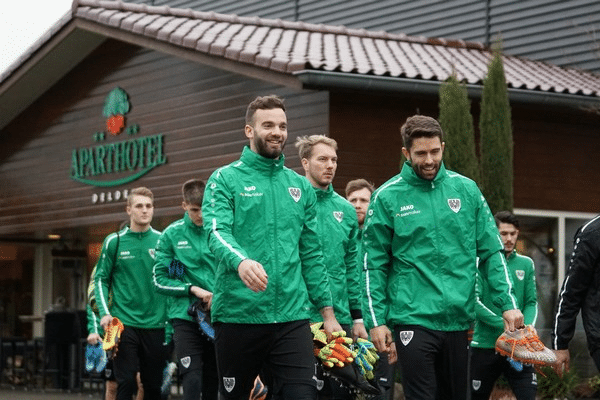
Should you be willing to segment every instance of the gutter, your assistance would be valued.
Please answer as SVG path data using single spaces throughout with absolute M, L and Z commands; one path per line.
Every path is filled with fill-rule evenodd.
M 443 82 L 426 80 L 384 76 L 365 75 L 349 73 L 308 70 L 303 70 L 294 73 L 305 89 L 348 89 L 364 91 L 376 91 L 390 93 L 402 93 L 438 96 L 440 87 Z M 581 109 L 593 107 L 598 108 L 600 104 L 600 97 L 594 96 L 579 95 L 512 88 L 508 88 L 509 102 L 514 103 L 524 103 Z M 481 99 L 484 85 L 465 84 L 470 99 Z

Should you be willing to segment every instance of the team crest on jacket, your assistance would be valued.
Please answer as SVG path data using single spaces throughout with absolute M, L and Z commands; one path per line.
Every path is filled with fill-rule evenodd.
M 517 277 L 519 280 L 523 280 L 525 276 L 525 271 L 523 270 L 516 270 L 515 273 Z
M 186 357 L 180 359 L 180 361 L 183 367 L 187 369 L 190 366 L 191 362 L 191 358 L 190 356 L 186 356 Z
M 342 222 L 344 213 L 341 211 L 333 211 L 333 215 L 336 220 L 341 223 Z
M 461 209 L 461 200 L 459 199 L 448 199 L 448 204 L 451 210 L 456 213 Z
M 301 190 L 298 188 L 293 187 L 289 187 L 288 189 L 289 193 L 294 200 L 296 202 L 298 202 L 300 200 L 301 196 Z
M 155 250 L 153 247 L 152 249 L 148 249 L 149 255 L 153 258 L 151 259 L 155 259 Z
M 235 377 L 223 377 L 223 382 L 224 386 L 227 391 L 227 392 L 231 392 L 233 389 L 235 385 Z
M 401 341 L 404 346 L 407 346 L 412 339 L 414 335 L 414 331 L 401 331 L 399 336 Z

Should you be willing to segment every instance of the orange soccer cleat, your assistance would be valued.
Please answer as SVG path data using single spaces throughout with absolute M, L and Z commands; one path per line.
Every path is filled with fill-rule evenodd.
M 121 335 L 124 329 L 124 326 L 121 321 L 114 316 L 105 333 L 103 344 L 103 350 L 107 352 L 107 357 L 111 359 L 115 357 L 118 349 L 118 344 Z
M 556 362 L 556 358 L 553 352 L 542 343 L 532 326 L 527 326 L 524 328 L 518 329 L 512 332 L 505 332 L 497 339 L 495 348 L 497 352 L 521 363 L 539 366 L 550 365 Z

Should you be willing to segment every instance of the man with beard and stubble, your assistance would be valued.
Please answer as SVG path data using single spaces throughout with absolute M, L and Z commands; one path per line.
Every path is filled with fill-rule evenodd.
M 474 319 L 475 281 L 479 264 L 489 280 L 494 303 L 501 311 L 506 329 L 511 331 L 523 326 L 523 315 L 517 308 L 502 251 L 503 247 L 489 207 L 474 181 L 445 169 L 442 159 L 444 146 L 441 127 L 434 118 L 417 115 L 407 119 L 401 130 L 404 145 L 402 151 L 406 158 L 401 173 L 383 184 L 372 196 L 363 233 L 362 251 L 364 255 L 366 316 L 374 326 L 370 331 L 373 342 L 379 351 L 390 351 L 393 328 L 406 400 L 445 399 L 463 400 L 467 397 L 468 379 L 468 343 L 467 332 Z
M 247 108 L 245 134 L 249 141 L 239 160 L 216 170 L 208 180 L 202 208 L 210 247 L 217 260 L 217 269 L 212 307 L 212 317 L 215 329 L 215 342 L 221 394 L 224 399 L 247 399 L 259 372 L 264 376 L 273 396 L 286 399 L 316 399 L 316 383 L 313 378 L 314 371 L 312 335 L 308 322 L 311 301 L 320 311 L 328 335 L 342 329 L 335 317 L 329 283 L 317 231 L 316 195 L 308 180 L 284 166 L 283 150 L 287 137 L 287 119 L 283 100 L 276 96 L 257 97 Z

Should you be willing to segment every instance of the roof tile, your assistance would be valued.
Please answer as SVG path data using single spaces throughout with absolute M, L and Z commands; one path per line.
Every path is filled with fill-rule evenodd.
M 443 81 L 454 72 L 458 79 L 473 84 L 482 84 L 492 52 L 480 43 L 434 38 L 417 37 L 336 26 L 231 15 L 129 3 L 99 0 L 75 0 L 72 9 L 74 18 L 88 20 L 198 51 L 219 56 L 288 74 L 307 69 Z M 504 64 L 507 84 L 514 88 L 600 97 L 600 76 L 585 71 L 559 67 L 541 62 L 505 55 Z

